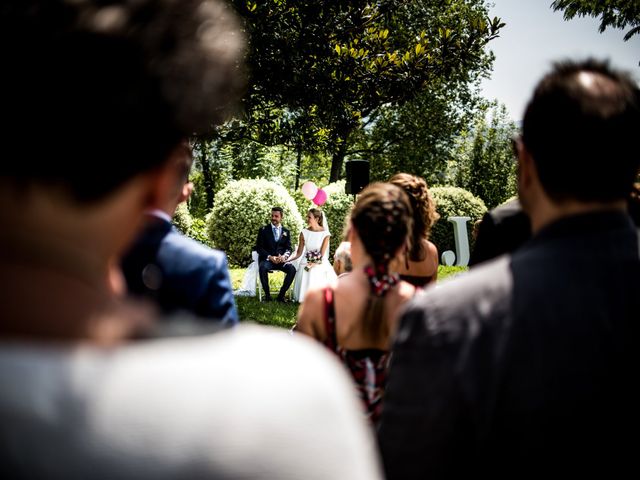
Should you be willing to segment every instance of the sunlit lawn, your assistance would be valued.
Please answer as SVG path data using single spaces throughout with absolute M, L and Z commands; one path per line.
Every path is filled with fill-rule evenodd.
M 299 304 L 295 303 L 282 304 L 277 302 L 264 303 L 259 302 L 258 297 L 235 297 L 241 321 L 253 322 L 286 328 L 290 328 L 294 325 Z M 440 266 L 438 272 L 438 281 L 467 270 L 467 267 L 448 267 Z M 240 288 L 245 271 L 245 268 L 234 268 L 230 270 L 232 283 L 234 290 Z M 269 275 L 270 283 L 270 288 L 273 295 L 278 292 L 284 275 Z

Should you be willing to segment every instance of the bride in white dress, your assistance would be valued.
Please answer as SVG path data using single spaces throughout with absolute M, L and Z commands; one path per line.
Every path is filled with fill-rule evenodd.
M 328 259 L 330 234 L 327 222 L 323 212 L 315 208 L 310 208 L 307 214 L 307 220 L 308 228 L 302 230 L 299 239 L 298 248 L 294 256 L 289 258 L 289 262 L 301 258 L 294 282 L 293 297 L 295 301 L 303 302 L 305 295 L 309 288 L 328 284 L 337 278 L 336 274 Z M 308 260 L 315 254 L 318 258 L 318 264 Z

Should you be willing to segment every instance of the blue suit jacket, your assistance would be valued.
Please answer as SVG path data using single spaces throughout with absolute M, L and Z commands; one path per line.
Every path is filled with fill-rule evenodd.
M 238 323 L 238 316 L 233 296 L 226 255 L 222 252 L 207 247 L 177 231 L 170 222 L 150 215 L 148 224 L 123 259 L 122 264 L 123 272 L 131 295 L 144 296 L 155 300 L 166 313 L 184 310 L 194 313 L 199 316 L 230 325 Z
M 286 253 L 291 253 L 291 242 L 290 231 L 283 227 L 279 240 L 276 242 L 273 235 L 272 225 L 270 222 L 268 225 L 261 227 L 258 233 L 256 244 L 256 250 L 258 253 L 260 262 L 264 261 L 269 255 L 282 255 Z

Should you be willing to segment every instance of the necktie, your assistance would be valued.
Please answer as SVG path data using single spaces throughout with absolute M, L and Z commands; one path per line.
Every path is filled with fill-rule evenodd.
M 275 241 L 277 242 L 279 239 L 279 229 L 276 227 L 273 228 L 273 229 Z

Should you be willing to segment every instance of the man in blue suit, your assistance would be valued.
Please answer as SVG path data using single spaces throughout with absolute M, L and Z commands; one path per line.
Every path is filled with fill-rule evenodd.
M 188 199 L 194 186 L 187 181 L 192 162 L 191 152 L 188 145 L 183 145 L 174 155 L 175 177 L 166 179 L 167 182 L 175 182 L 174 195 L 157 201 L 157 208 L 148 212 L 145 227 L 122 261 L 122 268 L 130 294 L 149 298 L 155 301 L 166 313 L 187 310 L 201 317 L 213 320 L 227 326 L 238 324 L 238 316 L 233 296 L 226 255 L 220 251 L 209 248 L 196 241 L 181 234 L 171 223 L 171 219 L 178 205 Z
M 296 273 L 296 269 L 293 265 L 286 263 L 291 253 L 291 244 L 290 231 L 281 225 L 284 210 L 280 207 L 273 207 L 271 213 L 271 223 L 265 226 L 260 228 L 255 246 L 259 256 L 259 274 L 261 283 L 265 293 L 265 302 L 271 301 L 268 279 L 268 272 L 275 270 L 284 271 L 286 275 L 278 296 L 277 300 L 284 303 L 286 292 L 295 278 Z

